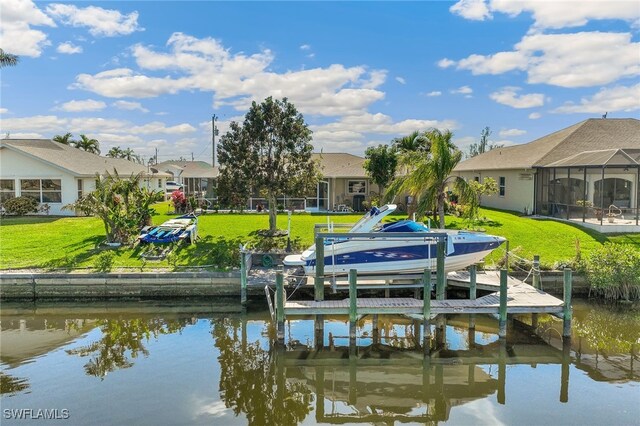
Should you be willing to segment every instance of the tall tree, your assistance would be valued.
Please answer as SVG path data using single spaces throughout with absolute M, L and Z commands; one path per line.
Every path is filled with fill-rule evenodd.
M 110 149 L 106 155 L 107 157 L 116 158 L 122 158 L 123 152 L 123 150 L 118 146 L 110 148 Z
M 123 158 L 129 161 L 138 162 L 138 164 L 141 160 L 140 157 L 136 154 L 134 150 L 129 147 L 122 151 L 121 158 Z
M 19 57 L 15 55 L 6 52 L 2 49 L 0 47 L 0 68 L 8 66 L 15 66 L 17 65 L 19 61 Z
M 430 142 L 426 135 L 426 132 L 421 132 L 416 130 L 409 135 L 399 138 L 395 138 L 392 143 L 393 147 L 401 154 L 419 152 L 428 152 L 430 149 Z
M 395 176 L 398 160 L 395 150 L 389 146 L 380 144 L 376 147 L 369 147 L 365 152 L 365 158 L 364 167 L 367 173 L 373 182 L 379 186 L 380 190 L 380 198 L 384 197 L 384 193 L 387 186 Z
M 99 143 L 96 139 L 90 138 L 83 134 L 80 135 L 80 140 L 75 141 L 74 146 L 85 151 L 90 152 L 96 154 L 100 154 Z
M 72 139 L 72 135 L 71 133 L 67 133 L 64 135 L 56 135 L 53 137 L 53 141 L 61 143 L 67 145 L 75 145 L 75 141 Z
M 481 131 L 481 137 L 479 142 L 471 144 L 467 156 L 469 158 L 482 154 L 496 148 L 501 148 L 503 145 L 489 143 L 489 138 L 492 132 L 488 126 Z
M 311 143 L 311 133 L 306 124 L 303 117 L 287 99 L 277 100 L 269 97 L 260 104 L 253 102 L 241 126 L 237 122 L 232 122 L 229 130 L 221 139 L 218 151 L 221 179 L 229 181 L 231 176 L 256 191 L 264 193 L 268 201 L 269 211 L 269 229 L 272 234 L 276 231 L 277 195 L 302 196 L 317 183 L 317 169 L 311 158 L 313 147 Z
M 420 216 L 432 210 L 435 220 L 437 214 L 440 226 L 444 229 L 444 206 L 449 184 L 459 196 L 460 202 L 464 203 L 472 199 L 475 195 L 466 181 L 459 177 L 450 175 L 462 158 L 462 152 L 456 148 L 452 141 L 452 134 L 449 130 L 443 131 L 433 129 L 425 134 L 430 143 L 430 152 L 426 154 L 401 157 L 402 164 L 407 166 L 408 171 L 406 175 L 396 177 L 389 187 L 387 198 L 392 198 L 398 194 L 407 192 L 417 200 L 416 213 Z

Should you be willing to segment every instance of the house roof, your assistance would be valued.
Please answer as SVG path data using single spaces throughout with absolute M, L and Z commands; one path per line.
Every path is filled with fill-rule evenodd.
M 176 177 L 187 178 L 217 178 L 219 174 L 219 170 L 218 167 L 212 167 L 209 163 L 202 161 L 177 161 L 171 160 L 156 164 L 154 167 L 161 171 L 171 173 Z
M 603 149 L 605 150 L 588 151 L 574 155 L 559 161 L 549 164 L 548 167 L 573 167 L 606 166 L 610 167 L 617 166 L 636 166 L 640 165 L 640 149 Z
M 346 177 L 353 178 L 368 178 L 364 166 L 365 158 L 354 155 L 345 153 L 312 153 L 312 159 L 319 162 L 320 171 L 323 176 L 327 178 L 342 178 Z
M 147 166 L 123 159 L 104 157 L 47 139 L 1 139 L 0 148 L 10 149 L 19 152 L 53 166 L 64 170 L 76 176 L 93 177 L 96 173 L 111 172 L 116 169 L 119 175 L 128 175 L 142 173 L 146 176 L 152 175 L 162 177 L 170 176 L 164 173 L 154 173 L 148 170 Z
M 614 149 L 640 149 L 640 120 L 634 119 L 589 119 L 525 144 L 495 149 L 461 162 L 454 171 L 464 171 L 506 169 L 522 169 L 538 167 L 548 167 L 555 163 L 584 152 Z

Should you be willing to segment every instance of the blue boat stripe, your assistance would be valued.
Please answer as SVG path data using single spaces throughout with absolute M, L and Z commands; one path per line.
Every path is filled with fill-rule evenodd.
M 364 250 L 342 254 L 332 255 L 325 256 L 325 265 L 333 265 L 334 256 L 336 260 L 336 265 L 342 265 L 396 261 L 402 261 L 426 259 L 437 259 L 437 246 L 432 243 L 430 257 L 427 249 L 430 245 L 420 244 L 401 247 L 393 247 L 371 250 Z M 490 242 L 468 242 L 455 244 L 455 251 L 446 257 L 450 257 L 496 249 L 501 243 L 501 241 L 492 241 Z M 316 261 L 313 259 L 307 261 L 307 266 L 315 266 Z

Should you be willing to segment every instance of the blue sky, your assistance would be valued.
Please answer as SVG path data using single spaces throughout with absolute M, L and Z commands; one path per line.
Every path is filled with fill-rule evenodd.
M 325 152 L 347 152 L 362 155 L 367 146 L 390 142 L 393 138 L 433 127 L 452 129 L 456 143 L 465 151 L 486 125 L 492 128 L 491 142 L 508 145 L 524 143 L 591 117 L 638 117 L 640 108 L 640 3 L 636 1 L 600 1 L 482 0 L 406 2 L 126 2 L 33 2 L 29 0 L 2 0 L 0 48 L 20 56 L 20 65 L 1 69 L 0 127 L 3 137 L 50 137 L 70 131 L 76 136 L 83 133 L 99 140 L 104 154 L 112 146 L 129 147 L 148 158 L 158 149 L 160 161 L 180 157 L 211 161 L 211 115 L 216 113 L 221 134 L 232 120 L 241 120 L 252 100 L 260 101 L 269 95 L 290 98 L 314 132 L 314 147 Z

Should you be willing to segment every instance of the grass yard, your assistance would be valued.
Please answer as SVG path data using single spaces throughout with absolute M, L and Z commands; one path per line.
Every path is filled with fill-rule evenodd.
M 19 218 L 3 218 L 0 224 L 0 269 L 39 268 L 51 269 L 56 268 L 93 267 L 102 250 L 96 247 L 105 238 L 102 222 L 95 218 L 82 218 L 23 217 Z M 482 226 L 488 233 L 509 238 L 511 250 L 518 248 L 518 256 L 530 258 L 535 254 L 540 254 L 543 265 L 552 266 L 555 262 L 570 261 L 575 257 L 577 239 L 583 254 L 606 241 L 632 244 L 640 250 L 640 234 L 627 234 L 615 236 L 608 236 L 572 225 L 549 220 L 537 220 L 502 211 L 482 209 L 481 216 L 487 216 Z M 144 263 L 140 258 L 141 249 L 122 248 L 115 250 L 114 268 L 125 267 L 148 269 L 163 267 L 227 264 L 235 264 L 235 258 L 230 257 L 240 243 L 245 243 L 254 238 L 249 234 L 268 227 L 268 214 L 209 214 L 199 218 L 199 241 L 195 246 L 182 246 L 168 260 Z M 292 218 L 292 240 L 298 239 L 302 248 L 313 244 L 313 224 L 327 222 L 326 217 L 306 214 L 294 214 Z M 336 223 L 352 223 L 358 220 L 362 215 L 333 215 L 330 220 Z M 172 216 L 165 214 L 166 206 L 160 203 L 158 211 L 162 213 L 154 217 L 154 223 L 161 223 Z M 459 218 L 447 217 L 447 227 L 460 229 L 463 225 Z M 287 215 L 278 215 L 278 225 L 282 230 L 287 228 Z M 489 265 L 505 252 L 499 249 L 486 261 Z M 392 216 L 391 221 L 402 217 Z

